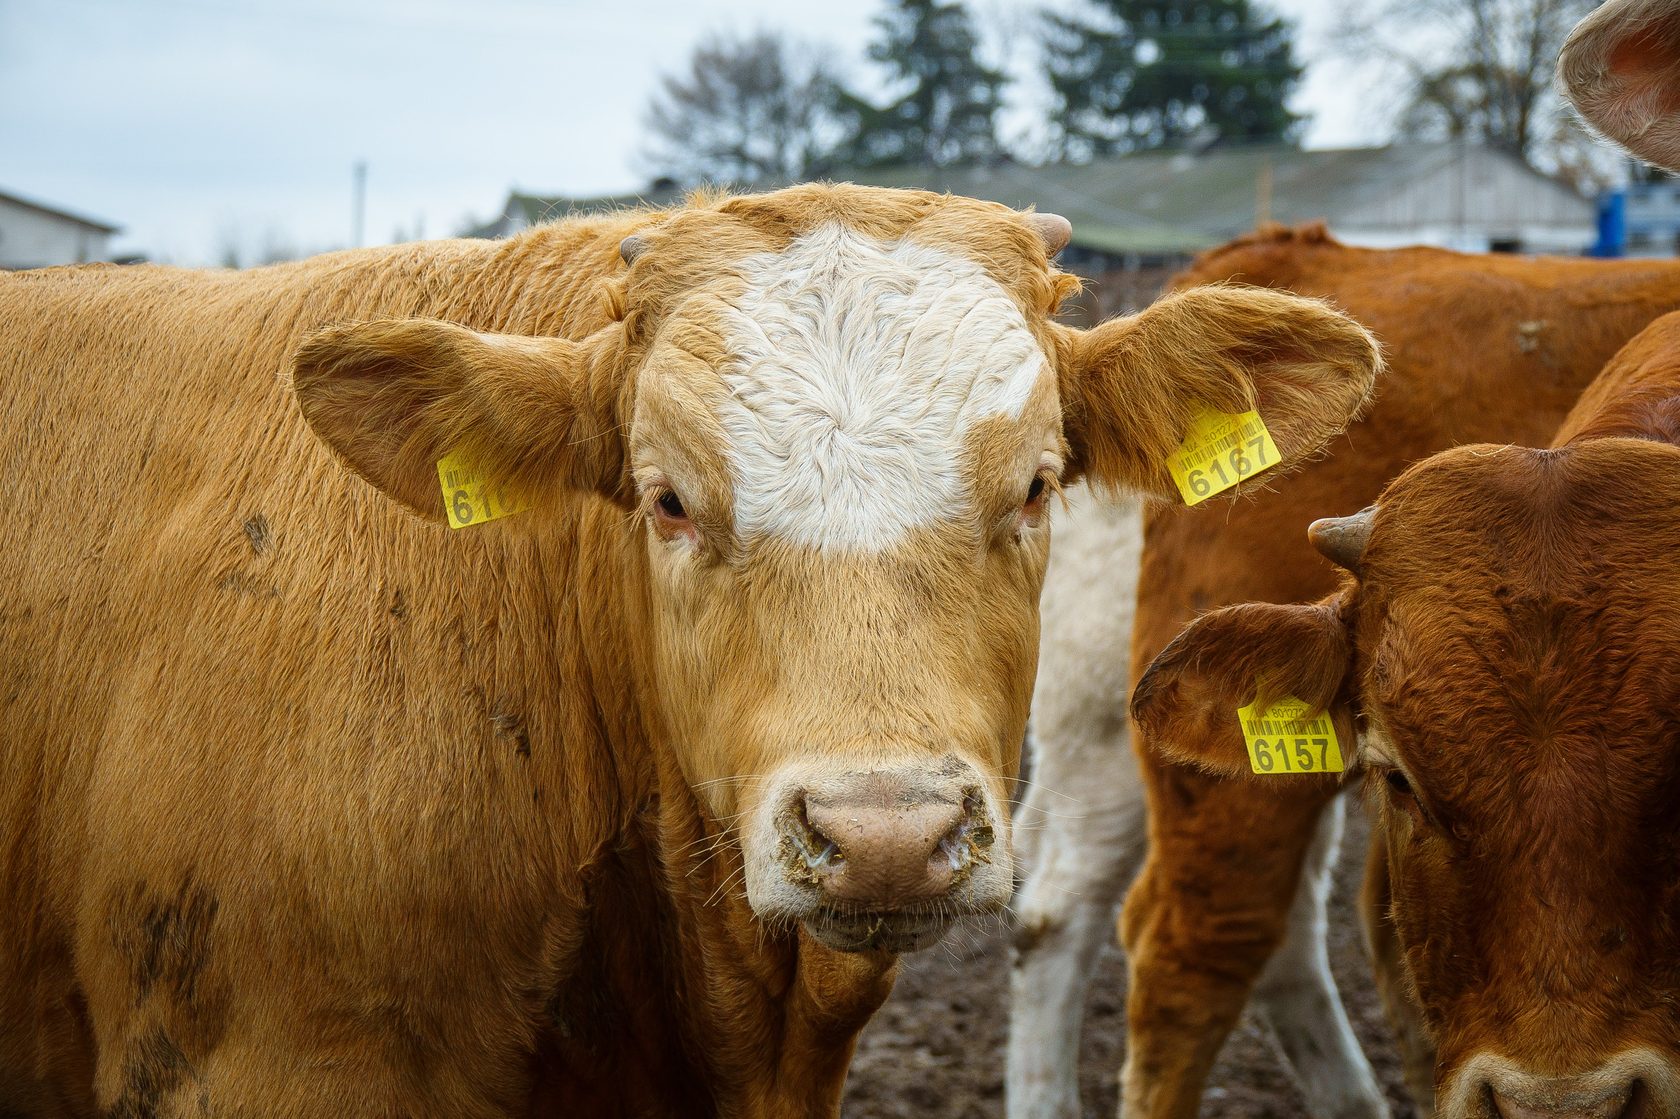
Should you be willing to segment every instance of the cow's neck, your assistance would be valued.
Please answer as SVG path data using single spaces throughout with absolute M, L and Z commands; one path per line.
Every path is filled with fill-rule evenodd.
M 858 1033 L 891 990 L 897 958 L 885 953 L 838 953 L 816 943 L 798 929 L 768 929 L 754 918 L 745 896 L 740 849 L 700 807 L 668 754 L 660 763 L 659 851 L 683 959 L 683 981 L 701 985 L 686 992 L 691 1029 L 706 1039 L 709 1075 L 726 1107 L 762 1108 L 765 1115 L 837 1115 L 841 1089 Z

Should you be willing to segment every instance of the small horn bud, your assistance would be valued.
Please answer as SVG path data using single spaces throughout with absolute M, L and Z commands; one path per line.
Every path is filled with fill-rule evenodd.
M 620 256 L 626 265 L 632 265 L 650 246 L 647 240 L 638 235 L 629 235 L 622 240 L 619 247 Z
M 1070 222 L 1060 215 L 1049 213 L 1031 213 L 1026 215 L 1027 222 L 1041 238 L 1048 254 L 1053 255 L 1065 248 L 1071 241 L 1072 229 Z
M 1372 505 L 1350 516 L 1314 520 L 1308 527 L 1309 539 L 1315 549 L 1333 563 L 1355 574 L 1359 574 L 1362 557 L 1369 540 L 1378 506 Z

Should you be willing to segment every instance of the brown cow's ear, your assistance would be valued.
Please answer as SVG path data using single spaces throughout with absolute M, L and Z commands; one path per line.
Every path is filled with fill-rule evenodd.
M 568 486 L 618 494 L 624 484 L 624 454 L 616 417 L 619 365 L 614 337 L 604 334 L 580 341 L 480 333 L 436 320 L 401 320 L 334 326 L 307 339 L 294 359 L 293 385 L 305 419 L 318 437 L 363 478 L 425 518 L 441 522 L 445 517 L 436 463 L 451 451 L 463 451 L 484 475 L 528 497 Z
M 1571 34 L 1558 58 L 1558 81 L 1577 110 L 1592 127 L 1641 158 L 1671 170 L 1680 169 L 1680 10 L 1669 0 L 1611 0 L 1582 20 Z
M 1361 326 L 1324 303 L 1268 289 L 1215 284 L 1168 296 L 1138 314 L 1065 335 L 1061 371 L 1064 418 L 1076 468 L 1101 485 L 1175 499 L 1178 493 L 1166 467 L 1169 455 L 1182 443 L 1192 420 L 1208 409 L 1235 414 L 1257 408 L 1288 467 L 1319 451 L 1365 405 L 1382 362 L 1377 342 Z
M 1350 661 L 1350 641 L 1334 600 L 1312 605 L 1243 604 L 1214 611 L 1192 623 L 1155 658 L 1133 692 L 1131 711 L 1133 720 L 1148 746 L 1170 759 L 1231 777 L 1251 772 L 1237 711 L 1258 699 L 1265 703 L 1290 696 L 1332 712 L 1344 756 L 1351 764 L 1355 748 L 1352 721 L 1342 692 Z

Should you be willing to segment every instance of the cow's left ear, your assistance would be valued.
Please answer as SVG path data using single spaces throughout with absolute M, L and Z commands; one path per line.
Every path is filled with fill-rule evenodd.
M 1351 765 L 1356 739 L 1344 691 L 1351 658 L 1351 640 L 1339 612 L 1339 598 L 1305 605 L 1243 604 L 1212 611 L 1193 622 L 1155 658 L 1132 693 L 1131 715 L 1147 746 L 1170 759 L 1233 778 L 1250 772 L 1238 711 L 1246 705 L 1291 697 L 1332 713 L 1343 752 Z
M 1369 397 L 1382 361 L 1376 340 L 1360 325 L 1322 302 L 1263 288 L 1213 284 L 1166 296 L 1141 313 L 1063 335 L 1060 377 L 1065 430 L 1074 454 L 1073 467 L 1101 485 L 1175 499 L 1177 491 L 1167 469 L 1168 457 L 1182 442 L 1193 420 L 1208 409 L 1230 413 L 1258 410 L 1287 466 L 1317 452 L 1357 414 Z
M 1558 81 L 1571 102 L 1592 127 L 1641 158 L 1671 170 L 1680 169 L 1680 9 L 1670 0 L 1610 0 L 1582 20 L 1570 35 L 1558 59 Z
M 616 335 L 604 333 L 581 341 L 481 333 L 437 320 L 396 320 L 334 326 L 307 339 L 293 361 L 293 386 L 305 419 L 320 439 L 359 475 L 424 518 L 441 522 L 445 517 L 437 470 L 439 460 L 452 452 L 464 453 L 487 478 L 529 495 L 560 487 L 593 489 L 617 497 L 625 488 L 624 450 L 616 415 L 616 398 L 622 379 Z

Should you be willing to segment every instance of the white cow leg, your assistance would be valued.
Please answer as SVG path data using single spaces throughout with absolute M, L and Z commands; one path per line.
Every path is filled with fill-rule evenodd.
M 1263 973 L 1250 1003 L 1269 1030 L 1303 1091 L 1308 1111 L 1317 1119 L 1388 1119 L 1390 1113 L 1373 1072 L 1354 1034 L 1329 969 L 1327 938 L 1327 902 L 1345 815 L 1345 797 L 1338 797 L 1323 814 L 1313 845 L 1309 848 L 1292 908 L 1287 935 Z
M 1011 1014 L 1007 1069 L 1008 1119 L 1078 1119 L 1078 1054 L 1086 994 L 1101 950 L 1114 941 L 1116 912 L 1124 890 L 1141 863 L 1146 841 L 1145 807 L 1127 733 L 1119 729 L 1107 743 L 1101 771 L 1079 773 L 1077 782 L 1069 783 L 1043 755 L 1044 784 L 1034 784 L 1022 808 L 1022 818 L 1038 828 L 1029 845 L 1036 851 L 1031 871 L 1016 899 L 1016 953 L 1011 975 Z M 1064 787 L 1079 790 L 1081 801 L 1055 794 Z
M 1115 941 L 1115 918 L 1121 895 L 1141 864 L 1146 844 L 1145 802 L 1127 719 L 1129 657 L 1142 531 L 1141 508 L 1134 502 L 1102 504 L 1079 486 L 1068 493 L 1069 514 L 1058 521 L 1041 607 L 1044 636 L 1033 705 L 1031 783 L 1018 817 L 1016 837 L 1027 875 L 1015 899 L 1016 957 L 1011 976 L 1011 1015 L 1007 1069 L 1008 1119 L 1076 1119 L 1080 1114 L 1077 1074 L 1079 1043 L 1086 992 L 1101 948 Z

